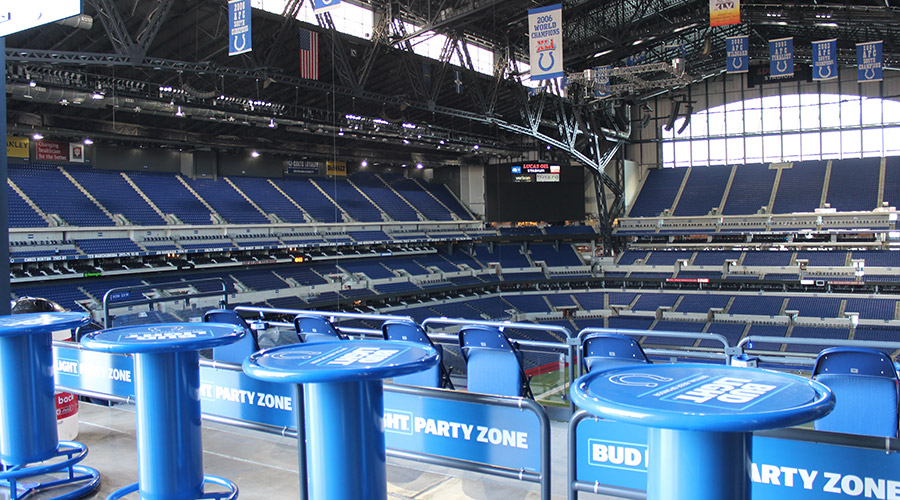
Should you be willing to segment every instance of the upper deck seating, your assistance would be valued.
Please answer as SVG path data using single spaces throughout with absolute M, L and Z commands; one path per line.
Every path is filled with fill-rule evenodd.
M 636 200 L 629 213 L 629 217 L 657 217 L 665 210 L 671 208 L 687 170 L 682 168 L 667 168 L 665 169 L 649 169 L 647 177 Z
M 767 207 L 770 199 L 776 176 L 776 170 L 770 169 L 768 164 L 752 164 L 738 166 L 724 206 L 722 211 L 723 215 L 750 215 L 755 214 L 763 207 Z
M 783 168 L 776 196 L 772 209 L 772 213 L 781 214 L 785 213 L 812 212 L 820 206 L 821 196 L 826 172 L 827 162 L 823 161 L 809 161 L 795 163 L 792 168 Z

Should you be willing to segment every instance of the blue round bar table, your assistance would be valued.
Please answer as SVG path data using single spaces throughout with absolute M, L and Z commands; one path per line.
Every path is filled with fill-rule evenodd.
M 87 453 L 87 448 L 80 443 L 66 441 L 58 442 L 52 345 L 52 331 L 72 329 L 87 323 L 89 319 L 86 314 L 62 312 L 58 313 L 34 313 L 0 317 L 0 415 L 0 486 L 9 487 L 11 498 L 16 499 L 44 489 L 59 487 L 64 493 L 54 498 L 78 498 L 94 490 L 99 484 L 100 474 L 92 468 L 74 465 L 82 460 Z M 59 472 L 63 473 L 68 470 L 65 479 L 41 483 L 20 481 L 34 476 Z M 50 461 L 64 456 L 68 457 L 61 461 Z
M 387 498 L 385 441 L 382 423 L 384 409 L 382 379 L 421 371 L 438 364 L 438 353 L 434 348 L 415 343 L 392 341 L 337 341 L 281 346 L 261 351 L 250 356 L 243 362 L 243 369 L 249 376 L 266 381 L 308 385 L 296 394 L 304 394 L 304 405 L 294 404 L 295 412 L 305 412 L 298 415 L 298 427 L 305 427 L 305 448 L 302 439 L 298 444 L 301 468 L 307 464 L 309 498 L 316 500 L 383 500 Z M 303 473 L 301 469 L 301 488 L 304 488 Z
M 241 326 L 219 323 L 172 323 L 120 327 L 90 333 L 80 340 L 86 349 L 112 353 L 133 353 L 136 406 L 139 482 L 116 491 L 109 498 L 117 498 L 138 491 L 141 500 L 189 500 L 212 497 L 204 495 L 204 482 L 212 482 L 231 490 L 227 498 L 237 498 L 238 489 L 232 482 L 215 476 L 204 476 L 202 460 L 201 417 L 199 394 L 199 350 L 232 343 L 243 337 L 245 333 Z M 215 494 L 216 498 L 225 498 L 223 494 Z
M 797 376 L 761 369 L 699 364 L 643 364 L 591 373 L 576 380 L 571 390 L 572 400 L 581 408 L 599 417 L 648 427 L 648 500 L 750 500 L 750 468 L 752 431 L 793 426 L 821 418 L 833 409 L 834 397 L 830 390 L 820 383 Z

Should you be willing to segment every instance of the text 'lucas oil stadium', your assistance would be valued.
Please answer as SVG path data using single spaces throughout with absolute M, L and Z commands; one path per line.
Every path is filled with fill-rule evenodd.
M 539 2 L 514 0 L 41 0 L 0 6 L 1 177 L 7 178 L 0 213 L 9 228 L 0 245 L 9 278 L 0 287 L 0 499 L 483 499 L 503 498 L 699 500 L 900 498 L 900 7 L 891 0 L 636 0 Z

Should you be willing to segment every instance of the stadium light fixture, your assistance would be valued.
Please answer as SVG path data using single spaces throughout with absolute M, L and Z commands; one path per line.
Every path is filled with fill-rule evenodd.
M 38 132 L 37 132 L 33 134 L 32 138 L 35 140 L 41 140 L 45 137 L 43 135 Z
M 260 155 L 261 154 L 257 151 L 255 150 L 251 152 L 250 155 L 253 158 L 258 158 Z
M 176 111 L 175 116 L 179 117 L 183 117 L 184 115 L 183 111 L 181 106 L 178 106 Z
M 475 150 L 477 150 L 481 147 L 478 144 L 474 144 L 473 149 Z
M 369 165 L 368 164 L 367 160 L 362 160 L 361 165 L 360 163 L 361 168 L 365 168 Z
M 274 118 L 271 118 L 268 125 L 269 128 L 277 128 L 277 124 L 274 122 Z
M 90 145 L 94 144 L 94 142 L 93 140 L 89 138 L 85 138 L 83 142 L 86 145 Z
M 31 86 L 33 89 L 37 85 L 36 81 L 32 80 L 30 80 L 28 84 L 30 88 Z
M 422 163 L 417 163 L 416 166 L 417 169 L 422 169 L 424 168 Z

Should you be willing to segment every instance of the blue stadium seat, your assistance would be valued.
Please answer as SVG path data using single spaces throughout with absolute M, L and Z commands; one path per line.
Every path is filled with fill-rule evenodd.
M 459 339 L 462 355 L 466 362 L 468 377 L 468 391 L 480 393 L 504 396 L 533 398 L 528 379 L 523 369 L 521 353 L 515 345 L 497 328 L 482 326 L 466 326 L 459 331 Z
M 395 340 L 413 342 L 428 345 L 436 349 L 440 358 L 437 365 L 424 371 L 402 376 L 394 377 L 393 381 L 400 384 L 440 388 L 454 389 L 449 372 L 442 363 L 443 353 L 442 346 L 434 344 L 418 324 L 408 321 L 400 320 L 396 321 L 386 321 L 382 326 L 384 340 Z
M 299 314 L 293 320 L 300 342 L 310 343 L 337 340 L 347 340 L 347 336 L 341 333 L 325 318 L 317 315 Z
M 814 422 L 816 430 L 897 438 L 898 434 L 898 402 L 900 398 L 898 391 L 898 377 L 891 358 L 880 351 L 867 348 L 834 347 L 822 350 L 817 359 L 813 373 L 813 378 L 829 387 L 835 393 L 836 403 L 834 410 L 827 416 Z
M 214 360 L 238 364 L 242 364 L 245 359 L 252 354 L 260 350 L 255 333 L 244 319 L 236 312 L 229 310 L 210 310 L 205 313 L 203 317 L 204 322 L 214 322 L 238 325 L 244 328 L 246 335 L 239 341 L 229 344 L 213 348 L 212 357 Z
M 583 340 L 581 346 L 581 357 L 584 370 L 588 372 L 595 370 L 601 371 L 639 363 L 650 363 L 650 362 L 640 345 L 630 337 L 619 334 L 594 333 L 586 336 Z

